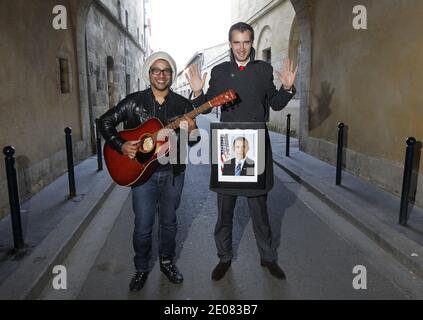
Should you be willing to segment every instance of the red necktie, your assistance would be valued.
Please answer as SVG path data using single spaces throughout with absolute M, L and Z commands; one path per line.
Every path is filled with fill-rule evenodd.
M 246 70 L 245 69 L 245 66 L 239 66 L 239 70 L 242 71 Z

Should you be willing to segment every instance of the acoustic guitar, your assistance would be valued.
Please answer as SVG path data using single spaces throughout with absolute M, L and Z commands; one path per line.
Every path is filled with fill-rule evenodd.
M 137 182 L 147 182 L 159 165 L 158 159 L 169 155 L 169 142 L 167 138 L 161 139 L 169 136 L 161 130 L 176 130 L 185 116 L 193 119 L 208 109 L 232 102 L 237 99 L 235 91 L 231 89 L 222 93 L 209 101 L 165 126 L 162 123 L 158 118 L 152 117 L 136 128 L 121 131 L 117 134 L 125 141 L 139 141 L 138 145 L 139 147 L 135 158 L 131 159 L 113 149 L 106 143 L 104 146 L 104 157 L 107 168 L 112 178 L 118 185 L 125 186 L 130 186 Z

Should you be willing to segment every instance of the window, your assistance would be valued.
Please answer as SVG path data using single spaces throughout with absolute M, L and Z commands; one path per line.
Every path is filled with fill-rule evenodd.
M 138 77 L 137 81 L 138 91 L 141 91 L 140 80 Z
M 60 83 L 61 93 L 63 94 L 70 93 L 70 89 L 69 72 L 69 63 L 67 59 L 63 58 L 59 58 L 60 76 Z
M 101 87 L 100 72 L 100 68 L 101 67 L 97 66 L 95 71 L 96 79 L 96 88 L 97 92 L 101 91 Z
M 126 24 L 126 29 L 129 30 L 129 22 L 128 11 L 125 10 Z
M 263 50 L 263 59 L 264 61 L 269 63 L 270 65 L 271 61 L 271 48 L 268 48 Z
M 109 102 L 109 108 L 112 108 L 114 105 L 115 88 L 114 81 L 114 61 L 112 57 L 108 55 L 107 60 L 107 87 Z
M 121 7 L 121 3 L 122 2 L 118 1 L 117 8 L 118 12 L 118 16 L 119 22 L 122 22 L 122 16 Z
M 129 76 L 129 74 L 126 74 L 126 93 L 128 96 L 131 92 L 130 74 Z
M 100 75 L 98 74 L 96 74 L 96 90 L 97 92 L 101 91 L 101 84 Z

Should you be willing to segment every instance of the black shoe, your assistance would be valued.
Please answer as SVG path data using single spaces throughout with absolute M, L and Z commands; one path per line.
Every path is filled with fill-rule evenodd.
M 212 272 L 212 280 L 217 281 L 223 278 L 227 271 L 231 265 L 231 261 L 227 261 L 229 262 L 219 262 Z
M 279 266 L 276 261 L 269 261 L 261 260 L 261 266 L 266 267 L 274 277 L 275 277 L 282 280 L 286 279 L 286 276 L 284 272 Z
M 130 283 L 129 288 L 130 286 L 130 291 L 135 292 L 136 292 L 142 289 L 148 276 L 148 272 L 136 272 Z
M 160 268 L 161 272 L 165 274 L 169 281 L 176 284 L 179 284 L 183 282 L 183 277 L 182 275 L 177 268 L 172 262 L 172 258 L 161 258 L 160 261 Z

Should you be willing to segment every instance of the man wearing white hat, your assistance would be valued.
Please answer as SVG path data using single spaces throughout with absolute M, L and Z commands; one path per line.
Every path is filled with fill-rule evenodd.
M 130 283 L 130 291 L 138 291 L 142 289 L 153 264 L 151 257 L 152 239 L 152 232 L 156 213 L 159 217 L 159 247 L 160 269 L 172 283 L 183 283 L 183 277 L 174 263 L 177 225 L 176 211 L 179 205 L 184 182 L 185 164 L 168 164 L 160 165 L 147 182 L 132 185 L 132 192 L 133 208 L 135 215 L 135 224 L 133 238 L 133 244 L 135 253 L 134 260 L 136 272 Z M 146 59 L 142 72 L 145 82 L 151 86 L 147 89 L 129 95 L 101 117 L 99 121 L 99 128 L 106 142 L 117 151 L 134 160 L 139 148 L 139 141 L 125 141 L 117 134 L 116 126 L 123 121 L 125 129 L 135 128 L 152 117 L 159 118 L 164 124 L 193 110 L 193 106 L 190 101 L 170 90 L 170 86 L 175 79 L 177 72 L 175 63 L 171 56 L 164 52 L 156 52 Z M 193 119 L 186 118 L 187 124 L 183 129 L 190 133 L 197 128 Z M 194 145 L 197 141 L 189 144 Z

